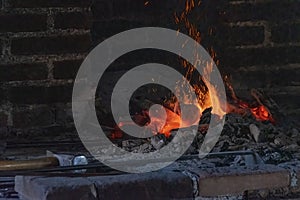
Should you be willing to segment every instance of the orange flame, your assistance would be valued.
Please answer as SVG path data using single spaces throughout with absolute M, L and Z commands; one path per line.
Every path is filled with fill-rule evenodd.
M 140 114 L 137 114 L 133 117 L 135 122 L 140 125 L 147 125 L 150 130 L 152 130 L 153 134 L 161 133 L 169 137 L 171 130 L 196 125 L 205 109 L 210 108 L 214 105 L 217 107 L 212 108 L 212 113 L 221 117 L 227 113 L 232 112 L 243 114 L 250 111 L 254 117 L 258 120 L 264 121 L 268 120 L 273 123 L 275 121 L 267 108 L 261 104 L 255 107 L 252 107 L 247 103 L 237 98 L 232 86 L 225 76 L 225 83 L 231 94 L 232 99 L 234 99 L 234 105 L 227 102 L 221 102 L 219 98 L 219 94 L 215 87 L 211 84 L 209 78 L 213 68 L 213 62 L 215 59 L 218 66 L 219 62 L 216 58 L 216 53 L 212 47 L 210 49 L 210 54 L 212 58 L 212 62 L 208 63 L 204 71 L 203 78 L 199 77 L 199 80 L 203 80 L 206 86 L 206 88 L 202 85 L 192 85 L 198 98 L 196 102 L 192 101 L 191 94 L 182 94 L 182 88 L 186 86 L 182 83 L 177 85 L 175 97 L 183 97 L 184 105 L 179 106 L 190 106 L 197 107 L 198 111 L 199 112 L 191 114 L 191 116 L 185 119 L 181 115 L 177 99 L 172 99 L 174 100 L 165 103 L 169 107 L 173 107 L 173 109 L 165 107 L 164 110 L 155 110 L 152 114 L 148 111 L 144 111 Z M 175 13 L 174 15 L 176 24 L 183 23 L 188 32 L 188 35 L 194 39 L 197 43 L 201 43 L 201 35 L 197 28 L 197 24 L 194 24 L 189 21 L 188 16 L 195 7 L 201 5 L 201 0 L 195 3 L 195 0 L 186 0 L 185 5 L 185 9 L 179 14 Z M 191 80 L 194 70 L 194 66 L 189 63 L 185 60 L 181 60 L 181 64 L 186 70 L 185 78 L 189 81 Z M 121 132 L 118 127 L 112 134 L 111 138 L 120 138 Z M 117 125 L 121 127 L 125 125 L 132 125 L 129 123 L 123 122 Z M 212 34 L 213 30 L 211 27 L 208 34 Z M 149 4 L 149 1 L 145 2 L 145 6 Z M 173 103 L 175 106 L 169 106 Z M 186 44 L 182 44 L 183 48 Z M 198 58 L 197 54 L 194 58 Z

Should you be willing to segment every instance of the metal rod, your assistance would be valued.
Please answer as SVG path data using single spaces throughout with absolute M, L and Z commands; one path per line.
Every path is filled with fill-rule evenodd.
M 57 146 L 64 145 L 62 146 L 69 145 L 75 146 L 73 145 L 83 146 L 82 142 L 79 140 L 76 140 L 72 141 L 53 141 L 49 142 L 45 141 L 37 142 L 27 142 L 19 143 L 7 142 L 5 149 L 23 148 L 27 148 L 44 147 L 48 147 Z M 93 144 L 97 144 L 98 146 L 98 143 L 92 140 L 90 141 L 86 141 L 86 143 Z M 123 141 L 120 139 L 114 139 L 114 143 L 115 141 L 117 143 Z
M 68 166 L 49 168 L 33 170 L 21 171 L 0 172 L 0 176 L 25 175 L 36 173 L 49 173 L 54 172 L 79 170 L 88 169 L 98 169 L 103 170 L 102 173 L 106 174 L 115 171 L 113 172 L 118 172 L 118 171 L 111 168 L 100 162 L 95 162 L 97 163 L 91 163 L 87 165 Z M 207 154 L 207 157 L 222 157 L 226 156 L 247 155 L 254 155 L 256 154 L 252 151 L 246 150 L 248 151 L 239 151 L 219 152 L 211 153 Z M 195 155 L 185 155 L 178 159 L 178 161 L 188 160 L 193 159 L 200 159 L 198 154 L 193 154 Z M 134 160 L 129 162 L 123 163 L 125 162 L 118 162 L 120 163 L 115 162 L 115 164 L 123 165 L 125 164 L 136 165 L 140 165 L 142 161 L 138 160 Z M 164 158 L 160 159 L 155 159 L 147 160 L 147 162 L 168 162 L 173 158 Z

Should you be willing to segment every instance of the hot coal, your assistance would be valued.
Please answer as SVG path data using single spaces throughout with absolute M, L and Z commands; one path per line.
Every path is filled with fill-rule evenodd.
M 250 112 L 243 115 L 233 113 L 226 114 L 226 121 L 220 137 L 212 152 L 232 151 L 241 150 L 252 150 L 258 153 L 264 162 L 270 164 L 277 164 L 293 160 L 300 159 L 300 134 L 299 130 L 296 126 L 280 126 L 280 124 L 275 124 L 269 121 L 258 121 Z M 186 135 L 190 135 L 191 128 L 184 128 L 182 129 L 171 131 L 170 137 L 167 137 L 163 134 L 158 133 L 147 139 L 138 139 L 126 140 L 122 142 L 122 146 L 125 150 L 142 153 L 146 153 L 150 151 L 155 151 L 169 144 L 172 140 L 173 142 L 178 131 L 184 131 Z M 207 109 L 203 113 L 198 127 L 198 131 L 190 148 L 186 151 L 185 155 L 197 154 L 203 142 L 211 116 L 211 109 Z M 218 160 L 216 158 L 218 165 L 233 165 L 237 164 L 241 165 L 245 164 L 245 160 L 240 157 L 234 157 Z M 174 145 L 174 149 L 179 151 L 183 141 L 187 141 L 183 138 L 181 138 L 172 145 Z

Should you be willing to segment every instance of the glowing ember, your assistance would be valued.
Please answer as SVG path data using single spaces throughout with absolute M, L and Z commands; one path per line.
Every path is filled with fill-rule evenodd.
M 256 117 L 256 119 L 263 121 L 267 121 L 267 120 L 272 122 L 273 123 L 275 122 L 272 116 L 266 107 L 262 105 L 259 106 L 254 108 L 252 108 L 250 109 L 252 114 Z
M 123 133 L 119 128 L 117 125 L 114 130 L 112 132 L 109 138 L 114 140 L 115 139 L 119 139 L 123 137 Z
M 269 110 L 257 99 L 256 99 L 259 104 L 258 106 L 250 106 L 248 103 L 241 100 L 237 97 L 231 84 L 229 83 L 228 79 L 229 78 L 225 76 L 224 80 L 230 93 L 232 100 L 233 98 L 234 104 L 235 105 L 227 103 L 227 111 L 241 114 L 245 113 L 248 111 L 250 111 L 255 118 L 260 121 L 269 121 L 273 123 L 275 123 L 275 121 L 272 116 Z

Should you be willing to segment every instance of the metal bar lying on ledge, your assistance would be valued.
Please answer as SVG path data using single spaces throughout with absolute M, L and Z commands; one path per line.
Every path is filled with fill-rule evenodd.
M 97 169 L 101 170 L 101 172 L 105 173 L 109 173 L 113 171 L 116 172 L 116 170 L 112 169 L 104 164 L 100 162 L 95 162 L 97 163 L 90 163 L 86 165 L 67 166 L 63 166 L 50 168 L 46 168 L 42 169 L 17 171 L 4 172 L 0 172 L 0 176 L 4 176 L 25 175 L 29 175 L 35 173 L 42 173 L 61 172 L 77 170 L 90 169 Z M 235 156 L 250 156 L 253 158 L 253 162 L 256 164 L 262 164 L 261 160 L 258 155 L 254 152 L 249 150 L 245 151 L 238 151 L 220 152 L 216 152 L 207 154 L 207 157 L 214 157 Z M 197 159 L 200 159 L 198 154 L 193 154 L 195 155 L 185 155 L 179 158 L 178 161 Z M 170 158 L 162 158 L 158 159 L 154 159 L 148 160 L 146 161 L 150 163 L 157 162 L 169 162 Z M 138 165 L 140 164 L 140 160 L 133 160 L 131 161 L 127 161 L 126 164 L 133 165 Z M 124 165 L 124 162 L 119 161 L 120 165 Z
M 234 151 L 218 152 L 209 153 L 205 156 L 208 157 L 218 157 L 229 156 L 244 155 L 253 155 L 256 153 L 250 150 L 246 150 L 244 151 Z M 196 155 L 190 155 L 192 160 L 193 159 L 194 159 Z M 183 157 L 189 157 L 189 155 L 185 156 Z

